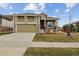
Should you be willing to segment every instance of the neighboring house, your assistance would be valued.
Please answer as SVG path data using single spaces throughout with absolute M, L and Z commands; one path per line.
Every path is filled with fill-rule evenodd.
M 13 32 L 13 28 L 12 30 L 13 27 L 11 26 L 12 20 L 9 18 L 5 16 L 1 15 L 0 16 L 0 33 L 3 32 Z
M 24 13 L 24 14 L 12 14 L 12 15 L 10 15 L 11 17 L 14 17 L 12 18 L 14 20 L 14 32 L 38 32 L 38 33 L 44 33 L 44 32 L 48 32 L 49 30 L 52 30 L 53 31 L 53 30 L 57 30 L 57 27 L 58 27 L 58 20 L 59 18 L 56 18 L 56 17 L 49 17 L 46 14 L 43 13 L 40 13 L 40 14 L 33 14 L 33 13 Z M 8 16 L 9 16 L 9 15 Z
M 72 23 L 74 27 L 75 31 L 75 32 L 79 32 L 79 21 L 74 22 Z
M 75 32 L 79 32 L 79 21 L 75 21 L 77 22 L 72 22 L 71 24 L 67 24 L 63 26 L 63 31 L 66 32 L 70 32 L 68 31 Z
M 76 25 L 74 24 L 79 24 L 79 21 L 71 23 L 73 24 Z

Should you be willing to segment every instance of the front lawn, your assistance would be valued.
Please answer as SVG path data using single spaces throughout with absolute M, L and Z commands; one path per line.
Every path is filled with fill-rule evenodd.
M 35 48 L 31 47 L 33 48 L 28 48 L 24 54 L 24 56 L 79 56 L 79 48 L 43 48 L 39 47 Z
M 45 34 L 40 33 L 36 34 L 36 35 L 33 40 L 35 42 L 79 42 L 79 36 L 73 37 L 68 37 L 62 34 Z

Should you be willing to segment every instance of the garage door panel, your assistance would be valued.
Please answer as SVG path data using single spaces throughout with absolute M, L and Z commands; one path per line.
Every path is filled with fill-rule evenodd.
M 18 24 L 17 27 L 17 32 L 36 32 L 36 25 L 34 24 L 30 25 L 32 24 Z

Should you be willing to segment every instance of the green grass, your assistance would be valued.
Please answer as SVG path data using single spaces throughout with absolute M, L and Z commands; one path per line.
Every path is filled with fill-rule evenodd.
M 0 35 L 4 35 L 9 34 L 11 33 L 0 33 Z
M 31 47 L 33 48 L 28 48 L 24 54 L 24 56 L 79 56 L 79 48 L 39 48 L 41 47 L 37 48 L 39 47 L 35 48 Z
M 79 42 L 79 36 L 73 37 L 68 37 L 62 34 L 45 34 L 47 35 L 40 33 L 38 35 L 37 33 L 33 40 L 35 42 Z

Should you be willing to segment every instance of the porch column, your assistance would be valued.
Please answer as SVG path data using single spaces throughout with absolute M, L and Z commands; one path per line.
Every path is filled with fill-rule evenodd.
M 13 15 L 14 26 L 13 27 L 13 32 L 17 32 L 17 23 L 18 19 L 16 15 Z
M 28 16 L 24 16 L 25 22 L 28 22 L 27 17 Z
M 37 33 L 39 33 L 40 29 L 40 17 L 37 16 L 37 24 L 36 25 L 37 29 Z
M 44 20 L 44 24 L 45 32 L 47 32 L 47 29 L 46 20 Z
M 56 20 L 55 25 L 56 23 L 55 27 L 56 25 L 56 33 L 58 30 L 58 20 Z
M 16 29 L 15 26 L 15 16 L 13 14 L 13 23 L 14 21 L 13 26 L 13 32 L 17 32 L 14 30 Z

